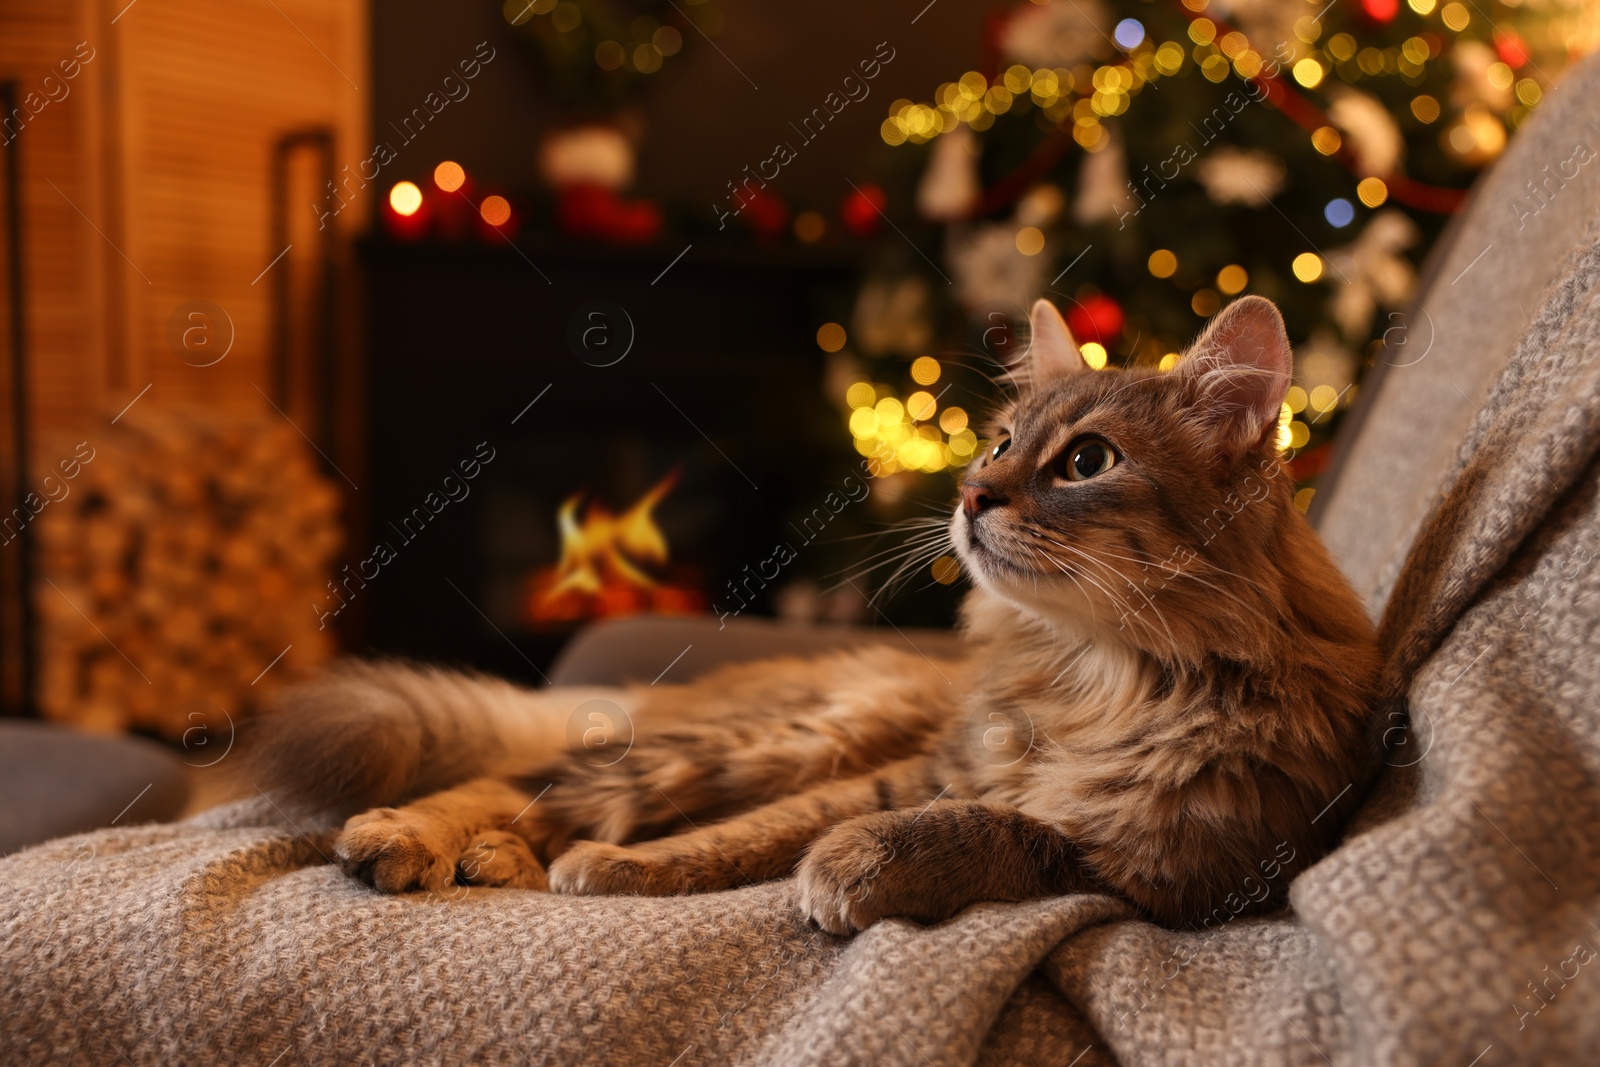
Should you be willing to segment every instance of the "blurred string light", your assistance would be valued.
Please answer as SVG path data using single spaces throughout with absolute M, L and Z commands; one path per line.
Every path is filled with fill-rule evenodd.
M 485 198 L 480 205 L 479 211 L 482 218 L 488 225 L 497 227 L 505 225 L 510 219 L 512 214 L 510 205 L 506 198 L 496 195 L 492 195 Z
M 445 161 L 438 164 L 435 168 L 433 174 L 434 183 L 441 190 L 445 192 L 454 192 L 462 188 L 466 179 L 466 173 L 461 165 L 452 161 Z
M 389 194 L 389 205 L 399 215 L 407 217 L 414 215 L 420 208 L 423 202 L 423 196 L 419 187 L 411 181 L 400 181 L 392 187 Z
M 848 424 L 857 452 L 878 461 L 875 473 L 881 476 L 907 470 L 932 473 L 971 462 L 980 442 L 970 427 L 968 413 L 958 406 L 940 407 L 936 395 L 924 389 L 917 389 L 902 401 L 888 385 L 859 380 L 848 387 L 845 398 L 850 409 Z M 924 356 L 913 363 L 913 378 L 921 385 L 932 385 L 942 374 L 942 367 L 934 357 Z
M 1067 131 L 1086 152 L 1098 152 L 1112 143 L 1107 121 L 1128 112 L 1131 99 L 1156 80 L 1195 73 L 1215 83 L 1263 76 L 1269 64 L 1244 34 L 1207 15 L 1213 0 L 1178 0 L 1189 16 L 1186 30 L 1174 40 L 1160 40 L 1137 17 L 1119 20 L 1109 33 L 1121 53 L 1113 59 L 1081 63 L 1073 68 L 1034 68 L 1014 63 L 991 74 L 974 70 L 938 86 L 929 100 L 895 99 L 880 126 L 881 139 L 889 145 L 922 144 L 965 126 L 980 132 L 992 127 L 1000 116 L 1032 112 L 1040 128 Z M 1313 10 L 1292 20 L 1291 57 L 1269 52 L 1281 67 L 1277 79 L 1292 93 L 1300 89 L 1337 94 L 1339 85 L 1396 74 L 1409 86 L 1422 87 L 1432 64 L 1452 57 L 1450 34 L 1484 31 L 1487 17 L 1469 0 L 1355 0 L 1369 21 L 1388 22 L 1411 13 L 1425 21 L 1402 43 L 1371 47 L 1347 32 L 1332 33 L 1323 25 L 1321 0 L 1311 0 Z M 1413 88 L 1395 102 L 1422 125 L 1442 124 L 1437 133 L 1442 149 L 1461 160 L 1482 166 L 1505 147 L 1507 136 L 1544 98 L 1540 80 L 1523 75 L 1531 50 L 1518 36 L 1497 30 L 1491 37 L 1496 58 L 1478 76 L 1487 88 L 1511 98 L 1504 114 L 1481 102 L 1454 109 L 1447 124 L 1441 97 Z M 1206 318 L 1251 284 L 1251 273 L 1241 264 L 1180 264 L 1172 249 L 1150 251 L 1145 263 L 1150 276 L 1182 286 L 1195 314 Z M 858 447 L 900 448 L 919 422 L 884 386 L 856 383 L 853 411 L 872 410 L 872 418 L 852 416 Z M 1357 173 L 1353 192 L 1326 200 L 1321 212 L 1329 226 L 1341 230 L 1355 223 L 1359 208 L 1377 209 L 1418 183 L 1402 183 L 1397 176 Z M 1296 386 L 1279 431 L 1283 448 L 1301 448 L 1310 438 L 1317 419 L 1349 399 L 1320 393 L 1315 398 Z M 1359 166 L 1359 146 L 1329 118 L 1322 118 L 1303 133 L 1316 152 L 1351 167 Z M 1296 281 L 1309 286 L 1327 281 L 1329 264 L 1319 253 L 1307 251 L 1294 256 L 1288 267 Z M 1018 252 L 1029 257 L 1045 253 L 1054 231 L 1025 218 L 1013 237 Z M 1151 338 L 1127 356 L 1169 371 L 1179 360 L 1162 338 Z M 1083 346 L 1083 357 L 1091 366 L 1105 366 L 1111 355 L 1097 343 Z M 884 399 L 899 402 L 900 422 L 884 421 Z M 958 424 L 938 418 L 945 435 L 967 431 L 964 415 Z M 1262 277 L 1269 284 L 1283 267 L 1275 263 Z M 923 356 L 913 366 L 938 365 Z M 921 457 L 920 446 L 910 445 L 913 460 Z M 950 463 L 965 461 L 951 450 Z M 931 384 L 913 372 L 917 385 Z M 1505 0 L 1513 8 L 1524 0 Z

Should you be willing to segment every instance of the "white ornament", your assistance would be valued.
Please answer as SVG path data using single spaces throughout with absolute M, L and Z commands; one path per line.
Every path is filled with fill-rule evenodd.
M 1374 98 L 1358 91 L 1344 87 L 1337 87 L 1328 113 L 1331 120 L 1343 133 L 1346 143 L 1354 155 L 1357 171 L 1363 176 L 1387 176 L 1397 171 L 1404 155 L 1405 143 L 1399 127 L 1384 106 Z
M 1286 167 L 1282 160 L 1267 151 L 1220 147 L 1199 162 L 1198 178 L 1211 200 L 1219 204 L 1238 203 L 1253 207 L 1264 206 L 1281 191 L 1286 175 Z
M 1068 67 L 1109 54 L 1111 15 L 1103 0 L 1052 0 L 1048 3 L 1027 5 L 1007 22 L 1001 34 L 1000 47 L 1004 55 L 1035 68 Z
M 934 222 L 949 222 L 967 218 L 977 206 L 981 193 L 978 171 L 979 146 L 976 138 L 969 126 L 960 125 L 950 132 L 935 138 L 928 166 L 917 189 L 917 207 L 923 217 Z

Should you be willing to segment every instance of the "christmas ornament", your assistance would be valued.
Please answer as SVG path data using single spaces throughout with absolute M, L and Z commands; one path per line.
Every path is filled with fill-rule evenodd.
M 1095 294 L 1073 302 L 1066 310 L 1066 317 L 1071 334 L 1081 343 L 1092 341 L 1109 347 L 1121 333 L 1125 322 L 1125 312 L 1114 299 L 1104 294 Z
M 1346 338 L 1366 337 L 1378 307 L 1400 308 L 1409 300 L 1415 288 L 1416 270 L 1403 253 L 1415 243 L 1420 235 L 1415 223 L 1403 213 L 1392 208 L 1376 213 L 1354 242 L 1329 253 L 1329 272 L 1338 287 L 1329 308 Z
M 1006 23 L 999 38 L 1004 55 L 1036 68 L 1071 67 L 1085 60 L 1103 58 L 1111 52 L 1111 15 L 1103 0 L 1064 0 L 1045 4 L 1023 4 Z
M 917 208 L 923 218 L 931 221 L 948 222 L 967 218 L 977 206 L 981 193 L 977 167 L 978 153 L 976 138 L 969 126 L 959 126 L 951 132 L 935 140 L 929 162 L 917 190 Z
M 878 231 L 882 218 L 882 212 L 887 201 L 883 190 L 877 185 L 867 184 L 854 188 L 843 200 L 840 211 L 841 221 L 848 232 L 859 238 L 868 238 Z
M 1198 178 L 1210 199 L 1217 204 L 1237 203 L 1252 207 L 1263 207 L 1283 188 L 1287 168 L 1279 157 L 1265 150 L 1245 149 L 1225 146 L 1212 151 L 1198 163 Z
M 1354 156 L 1356 173 L 1361 176 L 1387 176 L 1398 171 L 1404 156 L 1404 141 L 1398 126 L 1383 105 L 1367 94 L 1345 87 L 1336 87 L 1328 113 L 1331 120 L 1344 133 L 1344 143 Z

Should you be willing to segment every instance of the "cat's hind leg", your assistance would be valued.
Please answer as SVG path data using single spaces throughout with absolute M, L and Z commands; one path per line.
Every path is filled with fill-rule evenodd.
M 585 895 L 617 894 L 655 896 L 717 891 L 788 875 L 808 845 L 831 826 L 857 816 L 927 799 L 935 794 L 927 777 L 929 761 L 919 757 L 889 764 L 870 774 L 824 783 L 725 820 L 691 828 L 672 836 L 624 846 L 595 841 L 579 841 L 553 861 L 549 870 L 551 888 L 556 892 Z
M 500 779 L 482 778 L 430 795 L 399 808 L 381 807 L 351 817 L 334 844 L 335 857 L 346 873 L 390 894 L 412 890 L 443 890 L 459 884 L 547 889 L 548 881 L 530 846 L 529 836 L 539 832 L 526 814 L 534 798 Z

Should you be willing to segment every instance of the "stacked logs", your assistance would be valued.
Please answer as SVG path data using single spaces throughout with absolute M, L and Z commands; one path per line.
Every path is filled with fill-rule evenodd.
M 52 481 L 41 482 L 40 498 L 49 497 L 24 536 L 36 537 L 39 707 L 45 716 L 91 730 L 151 732 L 186 744 L 197 739 L 196 728 L 221 729 L 246 695 L 302 675 L 334 654 L 332 631 L 320 630 L 311 603 L 321 603 L 341 539 L 339 493 L 319 471 L 311 447 L 280 416 L 161 409 L 147 403 L 128 412 L 113 426 L 40 451 Z

